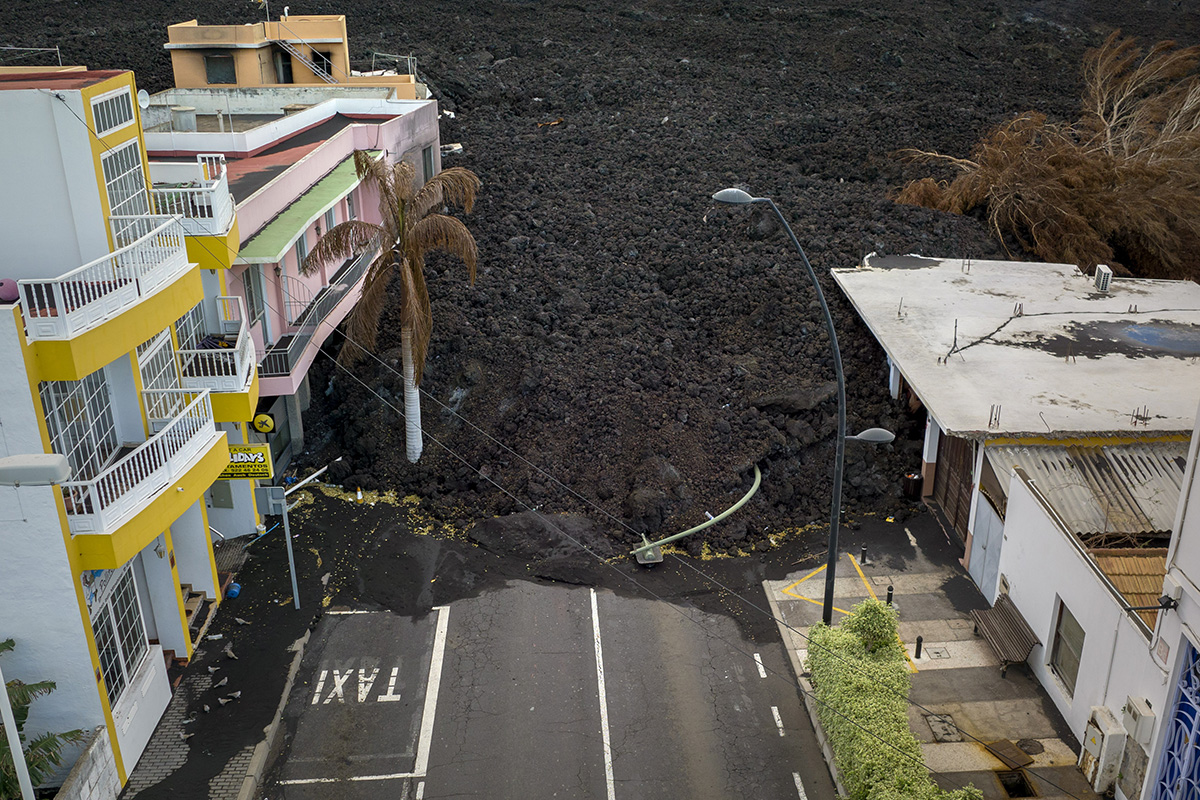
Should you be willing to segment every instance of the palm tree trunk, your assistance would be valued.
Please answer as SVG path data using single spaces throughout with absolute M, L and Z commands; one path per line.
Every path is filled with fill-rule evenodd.
M 414 379 L 415 370 L 412 349 L 412 329 L 406 326 L 402 328 L 401 334 L 405 426 L 405 442 L 407 459 L 415 464 L 422 454 L 423 448 L 419 392 Z

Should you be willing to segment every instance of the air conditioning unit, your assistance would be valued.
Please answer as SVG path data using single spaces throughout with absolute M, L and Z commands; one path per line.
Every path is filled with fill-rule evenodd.
M 1102 292 L 1108 292 L 1110 287 L 1113 273 L 1111 269 L 1106 265 L 1101 264 L 1096 267 L 1094 275 L 1094 284 L 1097 291 Z
M 1125 731 L 1140 745 L 1144 748 L 1148 748 L 1153 732 L 1156 716 L 1145 698 L 1129 696 L 1123 708 L 1123 722 Z
M 1106 706 L 1092 706 L 1091 717 L 1087 725 L 1078 764 L 1094 790 L 1099 793 L 1106 793 L 1112 786 L 1117 776 L 1126 738 L 1126 732 L 1114 715 Z

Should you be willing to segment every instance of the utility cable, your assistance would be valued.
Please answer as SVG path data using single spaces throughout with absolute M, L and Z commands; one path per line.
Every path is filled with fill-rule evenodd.
M 426 431 L 422 431 L 425 435 L 441 447 L 454 458 L 462 463 L 519 505 L 534 513 L 549 527 L 602 563 L 611 568 L 624 578 L 655 599 L 679 609 L 632 577 L 622 572 L 597 554 L 546 519 L 538 510 L 530 506 Z M 564 484 L 556 478 L 523 457 L 510 447 L 491 436 L 423 389 L 418 390 L 427 397 L 431 398 L 437 405 L 465 422 L 478 432 L 500 446 L 586 504 L 596 509 L 625 528 L 636 534 L 632 527 L 595 503 Z M 846 659 L 835 651 L 812 641 L 811 637 L 795 628 L 787 622 L 776 617 L 768 610 L 750 601 L 740 594 L 698 568 L 674 554 L 669 554 L 679 563 L 694 571 L 705 580 L 715 585 L 742 602 L 816 646 L 838 659 L 851 666 L 855 666 L 854 662 Z M 806 692 L 797 678 L 794 684 L 801 693 L 811 696 L 814 701 L 850 722 L 868 734 L 896 750 L 906 757 L 911 757 L 888 742 L 860 725 L 840 711 L 820 700 L 815 693 Z M 350 342 L 379 362 L 384 368 L 401 377 L 402 375 L 376 355 L 360 345 L 325 319 L 317 322 L 341 334 L 346 341 Z M 338 362 L 332 355 L 325 353 L 337 367 L 348 374 L 404 419 L 404 413 L 382 397 L 371 387 L 356 376 L 347 368 Z M 114 152 L 67 103 L 61 94 L 43 90 L 55 96 L 106 150 Z M 934 712 L 899 692 L 894 692 L 898 696 L 902 696 L 906 703 L 946 722 L 946 718 Z M 1077 796 L 1026 766 L 1026 769 L 1040 779 L 1076 800 L 1081 800 Z M 977 743 L 987 745 L 983 741 L 957 726 L 952 721 L 948 724 Z M 194 238 L 195 242 L 206 252 L 215 259 L 219 259 L 201 239 Z M 718 638 L 730 645 L 735 651 L 752 659 L 752 655 L 742 650 L 718 635 Z M 933 770 L 920 761 L 921 766 L 933 774 L 945 777 L 942 773 Z M 277 314 L 280 312 L 263 297 L 263 304 Z M 790 684 L 794 682 L 774 670 L 770 670 Z M 238 252 L 225 243 L 225 248 L 236 257 Z M 684 615 L 688 619 L 703 628 L 701 624 Z M 281 291 L 291 296 L 281 285 Z

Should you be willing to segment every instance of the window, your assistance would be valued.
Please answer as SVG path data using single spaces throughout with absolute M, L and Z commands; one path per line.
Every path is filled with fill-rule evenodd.
M 39 383 L 39 392 L 54 452 L 67 457 L 75 481 L 88 481 L 105 468 L 110 457 L 119 447 L 108 387 L 102 369 L 78 381 L 52 381 Z
M 111 591 L 90 610 L 93 631 L 110 703 L 115 704 L 148 653 L 148 643 L 141 612 L 140 605 L 130 566 L 126 565 L 112 584 Z
M 299 274 L 304 261 L 308 257 L 307 235 L 304 231 L 296 241 L 295 246 L 297 269 L 297 274 Z
M 126 144 L 104 154 L 101 159 L 110 216 L 132 216 L 149 215 L 150 208 L 137 140 L 132 140 Z
M 312 55 L 312 60 L 317 69 L 325 75 L 331 77 L 333 71 L 332 56 L 332 52 L 325 52 L 314 50 L 311 51 Z
M 183 315 L 175 324 L 176 335 L 179 349 L 184 350 L 196 349 L 198 343 L 204 336 L 204 317 L 201 305 L 199 303 L 188 312 Z
M 1085 635 L 1081 627 L 1064 603 L 1060 601 L 1058 618 L 1054 633 L 1051 664 L 1054 671 L 1067 687 L 1069 693 L 1073 695 L 1078 674 Z
M 243 274 L 243 283 L 249 320 L 251 324 L 259 320 L 264 313 L 263 292 L 260 266 L 256 264 L 250 264 Z
M 422 161 L 424 180 L 427 183 L 434 175 L 434 166 L 432 146 L 428 146 L 422 150 Z
M 118 90 L 101 95 L 91 101 L 92 112 L 95 131 L 98 136 L 103 136 L 118 130 L 132 123 L 134 116 L 131 94 L 129 87 L 124 87 Z
M 229 54 L 210 54 L 204 56 L 207 83 L 211 85 L 216 84 L 237 84 L 234 57 Z
M 335 207 L 332 207 L 324 213 L 324 226 L 326 233 L 336 225 L 336 220 Z
M 137 347 L 137 361 L 144 391 L 177 389 L 181 387 L 169 328 L 163 331 Z
M 353 194 L 346 195 L 346 216 L 347 220 L 357 219 L 356 213 L 355 202 Z
M 274 52 L 274 60 L 277 82 L 281 84 L 291 84 L 294 82 L 292 69 L 291 56 L 280 49 Z

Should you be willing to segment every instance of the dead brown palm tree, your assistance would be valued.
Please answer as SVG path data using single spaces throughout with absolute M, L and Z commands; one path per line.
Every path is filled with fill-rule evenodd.
M 348 335 L 338 360 L 349 367 L 375 346 L 382 311 L 388 300 L 387 290 L 393 276 L 398 277 L 406 427 L 406 455 L 411 462 L 417 462 L 422 450 L 419 391 L 432 325 L 431 305 L 423 273 L 425 254 L 440 249 L 460 258 L 467 267 L 469 280 L 473 283 L 476 273 L 477 249 L 474 237 L 460 220 L 436 211 L 446 206 L 459 206 L 470 213 L 482 181 L 470 170 L 456 167 L 444 170 L 417 187 L 414 168 L 406 162 L 391 164 L 365 151 L 354 151 L 355 168 L 362 185 L 375 189 L 379 196 L 380 224 L 350 219 L 331 228 L 323 235 L 301 265 L 301 273 L 310 274 L 322 265 L 340 262 L 366 251 L 379 251 L 365 274 L 362 293 L 348 321 Z

